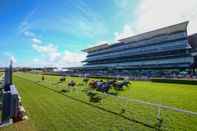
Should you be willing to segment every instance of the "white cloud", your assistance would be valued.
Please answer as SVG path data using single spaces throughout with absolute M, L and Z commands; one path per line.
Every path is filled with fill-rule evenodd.
M 51 43 L 45 42 L 38 38 L 37 35 L 30 30 L 29 24 L 26 19 L 20 26 L 20 33 L 22 33 L 27 39 L 31 40 L 32 47 L 35 51 L 39 53 L 40 57 L 38 58 L 34 58 L 30 63 L 32 64 L 24 65 L 22 66 L 27 66 L 42 67 L 47 66 L 64 67 L 69 67 L 80 66 L 82 65 L 81 60 L 82 62 L 85 58 L 85 54 L 81 53 L 71 52 L 66 50 L 62 53 L 55 44 Z M 81 28 L 83 27 L 85 31 L 85 25 L 84 28 L 82 23 Z M 13 61 L 16 61 L 14 57 L 12 57 Z M 89 32 L 91 35 L 91 28 Z M 87 31 L 89 30 L 86 27 Z
M 16 64 L 16 62 L 17 62 L 15 57 L 14 56 L 10 56 L 10 60 L 14 63 L 12 64 Z
M 36 38 L 32 38 L 33 45 L 34 44 L 41 44 L 43 42 L 41 40 Z
M 39 58 L 36 58 L 31 61 L 33 63 L 40 66 L 53 66 L 51 65 L 58 66 L 76 66 L 81 65 L 81 61 L 85 58 L 85 54 L 76 52 L 72 52 L 67 50 L 63 51 L 60 51 L 56 45 L 57 44 L 46 42 L 41 40 L 35 32 L 32 32 L 35 30 L 40 33 L 41 31 L 42 33 L 46 31 L 55 32 L 73 35 L 75 36 L 86 37 L 91 38 L 100 36 L 104 36 L 108 31 L 105 25 L 104 20 L 101 16 L 94 11 L 86 2 L 82 1 L 78 1 L 78 3 L 73 2 L 67 3 L 68 1 L 67 0 L 66 4 L 62 3 L 62 7 L 59 8 L 68 8 L 68 5 L 71 10 L 79 10 L 78 11 L 75 15 L 75 12 L 73 11 L 73 14 L 67 13 L 65 13 L 61 15 L 54 15 L 52 14 L 48 17 L 42 16 L 44 17 L 39 17 L 35 19 L 32 18 L 37 15 L 37 10 L 36 8 L 34 9 L 24 18 L 19 27 L 19 33 L 23 35 L 26 38 L 31 41 L 32 47 L 40 56 Z M 41 10 L 43 9 L 39 9 L 39 11 Z
M 35 37 L 35 34 L 29 31 L 25 30 L 23 33 L 26 37 L 30 37 L 31 38 Z
M 3 58 L 4 63 L 3 61 L 4 64 L 0 65 L 2 66 L 7 66 L 10 62 L 11 60 L 15 66 L 17 63 L 17 61 L 15 57 L 12 53 L 8 52 L 3 52 L 4 57 Z
M 128 37 L 132 35 L 134 35 L 133 29 L 128 25 L 124 25 L 123 30 L 122 32 L 115 32 L 115 41 L 118 41 L 119 39 Z
M 46 45 L 42 44 L 43 45 L 32 43 L 32 47 L 38 52 L 42 55 L 46 57 L 46 59 L 50 62 L 56 62 L 59 58 L 61 55 L 58 51 L 57 47 L 53 44 L 44 44 Z
M 82 65 L 81 61 L 85 60 L 86 55 L 83 53 L 78 53 L 67 51 L 66 50 L 62 56 L 61 61 L 66 65 L 63 65 L 67 67 L 78 66 L 82 66 Z
M 81 61 L 85 59 L 85 54 L 81 53 L 72 52 L 65 50 L 64 53 L 61 53 L 55 45 L 51 43 L 44 43 L 39 39 L 35 38 L 33 39 L 32 40 L 32 46 L 34 50 L 35 50 L 43 56 L 44 57 L 40 59 L 34 58 L 36 59 L 33 59 L 34 64 L 36 64 L 38 66 L 51 66 L 62 67 L 66 67 L 81 66 L 82 65 Z
M 114 34 L 116 38 L 123 38 L 126 36 L 122 34 L 132 34 L 130 35 L 141 33 L 163 27 L 178 23 L 189 20 L 190 22 L 188 28 L 188 32 L 189 34 L 196 33 L 197 31 L 197 1 L 195 0 L 142 0 L 139 4 L 138 8 L 136 9 L 135 16 L 137 16 L 136 20 L 132 24 L 128 25 L 124 25 L 123 30 L 122 32 Z
M 33 61 L 34 63 L 38 63 L 39 61 L 39 59 L 38 58 L 34 58 Z
M 143 0 L 138 9 L 137 13 L 139 17 L 136 23 L 138 23 L 136 25 L 138 28 L 140 32 L 144 30 L 146 31 L 158 28 L 164 26 L 166 26 L 189 20 L 191 22 L 188 29 L 189 33 L 193 33 L 193 32 L 197 31 L 192 29 L 193 27 L 197 27 L 196 21 L 197 19 L 197 1 L 195 0 L 150 0 Z

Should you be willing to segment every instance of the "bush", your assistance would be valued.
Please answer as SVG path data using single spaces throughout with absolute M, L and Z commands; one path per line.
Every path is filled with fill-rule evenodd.
M 197 85 L 197 80 L 181 79 L 165 79 L 155 78 L 150 80 L 153 82 L 157 82 L 166 83 L 171 83 L 184 84 Z
M 107 79 L 112 80 L 110 79 L 115 80 L 113 79 L 120 80 L 124 80 L 124 78 L 119 77 L 121 78 L 119 78 L 107 76 L 88 76 L 88 78 L 92 78 L 101 79 Z

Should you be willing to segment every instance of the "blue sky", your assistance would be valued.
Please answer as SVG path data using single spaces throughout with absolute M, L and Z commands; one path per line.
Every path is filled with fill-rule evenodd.
M 122 25 L 133 19 L 132 11 L 138 5 L 138 0 L 125 1 L 129 6 L 133 8 L 128 16 L 127 15 L 123 16 L 124 12 L 121 8 L 121 5 L 118 4 L 118 0 L 60 0 L 56 1 L 44 0 L 43 1 L 37 0 L 4 0 L 6 1 L 1 1 L 0 14 L 1 21 L 0 26 L 1 30 L 0 41 L 0 48 L 1 50 L 0 55 L 1 61 L 1 65 L 7 65 L 8 58 L 12 57 L 16 61 L 17 65 L 30 65 L 40 60 L 46 64 L 50 64 L 54 61 L 52 59 L 51 62 L 47 63 L 45 59 L 49 59 L 45 51 L 39 51 L 39 46 L 44 48 L 50 46 L 58 51 L 53 52 L 61 55 L 65 52 L 68 52 L 68 54 L 73 55 L 70 53 L 79 53 L 79 56 L 81 50 L 102 41 L 114 41 L 114 32 L 120 32 Z M 35 47 L 34 48 L 32 39 L 42 41 L 40 45 Z
M 4 0 L 0 2 L 0 27 L 1 31 L 0 40 L 0 66 L 4 66 L 8 64 L 9 59 L 13 60 L 16 66 L 31 66 L 35 67 L 42 66 L 79 66 L 82 64 L 79 62 L 85 58 L 85 54 L 81 52 L 81 50 L 98 44 L 107 42 L 112 43 L 121 38 L 147 31 L 163 26 L 172 24 L 186 20 L 191 20 L 194 24 L 197 20 L 196 10 L 197 2 L 194 0 L 186 0 L 180 3 L 178 0 L 174 0 L 174 2 L 179 2 L 179 6 L 175 12 L 173 3 L 169 0 L 164 1 L 160 0 L 60 0 L 56 1 L 46 0 Z M 191 29 L 191 33 L 196 31 L 192 30 Z M 191 26 L 192 29 L 196 26 Z M 168 5 L 171 3 L 172 7 Z

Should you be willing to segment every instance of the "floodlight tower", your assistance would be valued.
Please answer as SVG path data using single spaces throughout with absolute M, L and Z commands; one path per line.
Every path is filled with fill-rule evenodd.
M 2 102 L 3 100 L 2 109 L 2 118 L 1 122 L 4 123 L 9 123 L 10 121 L 11 111 L 10 107 L 11 109 L 11 95 L 10 88 L 12 84 L 12 61 L 10 61 L 10 63 L 9 67 L 5 68 L 4 80 L 3 91 L 3 98 Z
M 10 81 L 11 86 L 13 82 L 12 83 L 12 78 L 13 66 L 12 67 L 13 61 L 11 59 L 10 62 L 9 69 Z
M 11 59 L 10 64 L 8 68 L 5 68 L 5 76 L 4 89 L 5 91 L 9 91 L 10 89 L 10 85 L 12 85 L 12 61 Z
M 18 121 L 23 119 L 24 115 L 24 111 L 23 108 L 21 104 L 21 99 L 18 92 L 16 87 L 15 86 L 12 81 L 12 70 L 13 72 L 12 65 L 12 61 L 10 61 L 10 63 L 9 67 L 5 69 L 4 82 L 4 86 L 2 90 L 2 111 L 0 127 L 11 124 L 14 122 Z

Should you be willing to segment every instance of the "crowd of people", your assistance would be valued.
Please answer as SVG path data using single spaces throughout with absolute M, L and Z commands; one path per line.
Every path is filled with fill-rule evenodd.
M 65 72 L 62 74 L 66 75 L 73 76 L 79 76 L 83 77 L 85 76 L 102 77 L 106 77 L 121 78 L 138 79 L 143 79 L 160 78 L 172 78 L 189 79 L 197 79 L 197 73 L 194 73 L 189 70 L 113 70 L 109 71 L 103 70 L 98 71 L 98 70 L 80 71 L 75 70 L 73 71 Z

